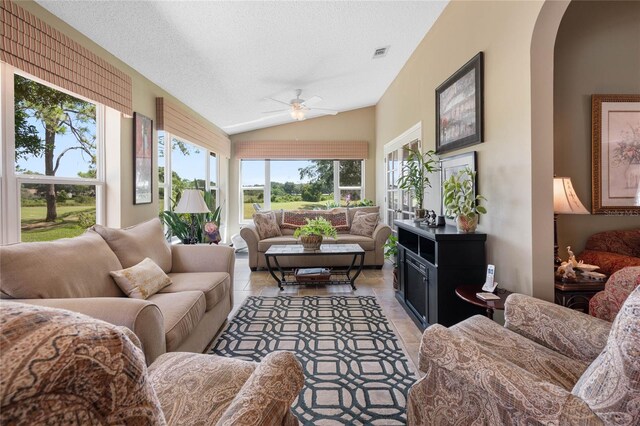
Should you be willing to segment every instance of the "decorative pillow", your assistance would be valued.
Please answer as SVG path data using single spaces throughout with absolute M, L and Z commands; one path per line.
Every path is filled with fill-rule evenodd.
M 348 217 L 349 223 L 353 223 L 353 220 L 357 212 L 374 213 L 380 213 L 380 209 L 379 206 L 367 206 L 365 207 L 350 207 L 347 209 L 348 213 Z
M 268 238 L 282 236 L 280 228 L 276 220 L 276 214 L 272 210 L 267 212 L 257 212 L 253 214 L 253 218 L 256 229 L 259 235 L 261 240 Z
M 132 267 L 117 271 L 111 271 L 110 274 L 118 285 L 129 298 L 146 299 L 172 283 L 171 279 L 167 276 L 161 268 L 149 258 L 145 258 L 142 262 Z
M 153 260 L 166 273 L 170 272 L 172 267 L 172 258 L 171 249 L 164 236 L 162 224 L 158 218 L 153 219 L 134 226 L 122 229 L 109 228 L 99 225 L 95 225 L 91 228 L 103 237 L 103 238 L 119 259 L 123 268 L 129 268 L 139 263 L 147 257 Z
M 360 211 L 355 213 L 352 225 L 351 224 L 350 234 L 364 236 L 368 237 L 372 237 L 374 231 L 378 223 L 379 219 L 379 213 L 367 213 Z
M 313 210 L 309 211 L 305 210 L 287 211 L 283 211 L 282 222 L 282 228 L 296 229 L 306 224 L 306 219 L 313 219 L 321 217 L 329 221 L 334 228 L 338 231 L 345 231 L 349 230 L 348 215 L 346 209 L 332 209 L 334 210 L 322 211 L 317 211 Z

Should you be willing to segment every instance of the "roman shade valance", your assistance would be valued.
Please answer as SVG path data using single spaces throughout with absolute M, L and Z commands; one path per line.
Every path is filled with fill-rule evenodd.
M 163 98 L 156 98 L 156 105 L 157 109 L 156 119 L 157 131 L 166 131 L 178 137 L 201 146 L 215 152 L 220 155 L 230 159 L 230 141 L 227 136 L 221 133 L 212 125 L 208 122 L 200 118 L 188 113 L 173 103 Z
M 360 160 L 368 158 L 368 141 L 352 141 L 348 140 L 330 141 L 320 141 L 306 140 L 302 141 L 290 140 L 275 140 L 271 141 L 239 141 L 234 144 L 234 154 L 237 159 L 271 159 L 275 160 L 294 159 L 317 159 L 340 160 Z
M 0 30 L 0 60 L 5 62 L 36 77 L 89 99 L 120 111 L 127 116 L 133 116 L 132 99 L 132 85 L 130 77 L 90 51 L 11 1 L 0 0 L 1 21 Z

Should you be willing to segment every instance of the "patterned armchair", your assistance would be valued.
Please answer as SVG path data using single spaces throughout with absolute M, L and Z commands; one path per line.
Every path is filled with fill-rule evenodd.
M 117 327 L 89 317 L 69 311 L 11 302 L 1 302 L 0 312 L 0 424 L 22 425 L 33 424 L 61 424 L 194 425 L 297 425 L 298 421 L 289 409 L 303 385 L 302 367 L 293 354 L 286 352 L 272 352 L 258 364 L 234 359 L 193 353 L 167 353 L 161 356 L 147 369 L 137 336 L 123 327 Z
M 608 321 L 613 321 L 624 302 L 632 291 L 640 285 L 640 267 L 626 267 L 614 273 L 608 280 L 605 285 L 605 289 L 593 296 L 589 303 L 589 313 L 593 316 Z
M 640 425 L 640 412 L 636 403 L 640 398 L 640 288 L 630 295 L 613 324 L 576 311 L 520 294 L 511 295 L 506 302 L 506 325 L 502 327 L 485 317 L 475 316 L 448 328 L 438 325 L 430 326 L 423 335 L 420 351 L 420 369 L 426 374 L 409 390 L 408 419 L 410 425 L 452 424 L 497 425 L 545 424 L 568 425 Z

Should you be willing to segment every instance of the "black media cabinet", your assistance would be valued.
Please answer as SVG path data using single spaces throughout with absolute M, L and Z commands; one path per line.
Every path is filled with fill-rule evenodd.
M 465 284 L 483 284 L 486 273 L 486 258 L 485 251 L 486 233 L 458 233 L 456 227 L 448 225 L 444 227 L 434 228 L 420 227 L 411 220 L 395 220 L 398 231 L 398 273 L 399 288 L 396 292 L 396 297 L 417 325 L 422 329 L 436 323 L 449 326 L 476 314 L 483 314 L 483 310 L 459 299 L 455 293 L 455 287 Z

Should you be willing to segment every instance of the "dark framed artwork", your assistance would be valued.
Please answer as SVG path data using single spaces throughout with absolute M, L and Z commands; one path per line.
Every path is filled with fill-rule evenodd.
M 436 89 L 436 153 L 440 154 L 483 142 L 483 52 L 480 52 L 457 71 Z
M 592 95 L 592 213 L 604 215 L 640 215 L 640 95 Z
M 442 214 L 445 218 L 446 223 L 452 225 L 456 226 L 455 217 L 447 216 L 446 213 L 446 209 L 444 205 L 444 182 L 452 175 L 467 167 L 474 172 L 476 171 L 476 151 L 473 151 L 466 153 L 440 159 L 440 175 L 441 188 L 440 192 L 441 196 L 441 210 Z M 476 186 L 474 190 L 474 195 L 478 193 L 478 179 L 476 179 Z
M 152 203 L 152 169 L 153 147 L 153 121 L 149 118 L 141 114 L 134 112 L 134 136 L 133 134 L 134 146 L 134 205 Z

